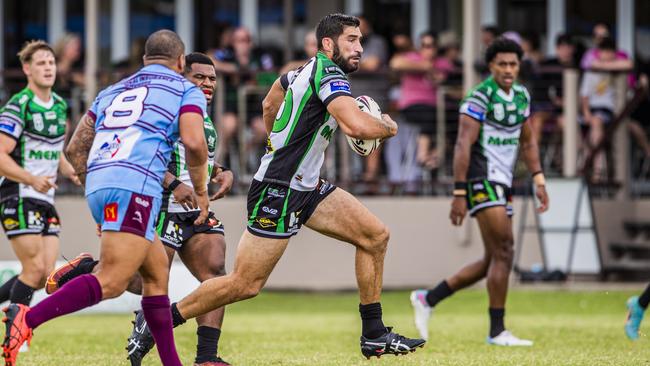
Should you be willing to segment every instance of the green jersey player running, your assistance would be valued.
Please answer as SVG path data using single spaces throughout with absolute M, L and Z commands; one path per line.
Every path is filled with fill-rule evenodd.
M 12 303 L 29 305 L 34 291 L 44 287 L 47 275 L 54 267 L 59 250 L 60 221 L 54 205 L 55 182 L 59 171 L 79 186 L 79 181 L 62 152 L 68 119 L 66 102 L 52 91 L 56 75 L 56 62 L 54 52 L 45 41 L 33 41 L 27 43 L 18 54 L 28 82 L 25 88 L 13 96 L 0 111 L 0 220 L 15 253 L 22 265 L 21 273 L 0 286 L 0 303 L 8 300 Z
M 450 216 L 453 225 L 460 226 L 468 210 L 478 221 L 486 253 L 481 259 L 469 264 L 431 290 L 416 290 L 411 293 L 411 301 L 414 308 L 416 326 L 423 338 L 427 338 L 430 313 L 437 303 L 457 291 L 473 284 L 486 277 L 489 300 L 490 330 L 487 340 L 489 344 L 504 346 L 531 346 L 533 341 L 521 339 L 509 332 L 504 325 L 505 306 L 509 275 L 513 260 L 513 249 L 511 187 L 514 166 L 520 149 L 528 169 L 533 173 L 536 189 L 536 195 L 540 202 L 539 212 L 547 211 L 549 202 L 540 165 L 538 148 L 529 122 L 530 98 L 526 88 L 516 82 L 523 52 L 518 44 L 505 38 L 499 38 L 493 42 L 486 52 L 486 60 L 492 75 L 469 92 L 460 106 L 460 122 L 453 163 L 455 183 L 454 195 Z
M 263 102 L 263 116 L 269 136 L 268 147 L 248 192 L 248 227 L 240 239 L 233 272 L 225 276 L 204 281 L 199 288 L 171 307 L 175 323 L 180 323 L 226 305 L 256 296 L 264 285 L 276 264 L 283 254 L 292 236 L 297 234 L 303 224 L 320 233 L 350 243 L 356 247 L 356 273 L 360 296 L 359 309 L 362 321 L 361 352 L 366 357 L 409 353 L 424 345 L 425 340 L 405 338 L 383 325 L 380 301 L 384 259 L 389 237 L 388 228 L 352 195 L 318 177 L 324 158 L 324 152 L 338 126 L 349 136 L 362 139 L 388 138 L 397 134 L 397 124 L 386 114 L 380 120 L 360 110 L 351 94 L 347 73 L 357 70 L 363 50 L 358 18 L 339 14 L 331 14 L 321 19 L 316 30 L 319 52 L 304 65 L 276 80 Z

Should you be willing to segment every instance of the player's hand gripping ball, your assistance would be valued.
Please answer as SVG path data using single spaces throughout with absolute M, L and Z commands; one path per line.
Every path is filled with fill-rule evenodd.
M 346 136 L 348 144 L 349 144 L 353 151 L 360 155 L 367 156 L 377 149 L 381 143 L 381 139 L 371 139 L 367 140 L 359 139 L 348 136 Z M 355 99 L 360 110 L 370 114 L 376 118 L 381 119 L 381 110 L 375 100 L 368 96 L 363 95 L 358 97 Z

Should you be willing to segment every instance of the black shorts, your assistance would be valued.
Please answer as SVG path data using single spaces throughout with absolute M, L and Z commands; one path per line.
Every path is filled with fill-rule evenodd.
M 172 213 L 161 211 L 157 222 L 156 231 L 163 244 L 175 250 L 179 250 L 196 234 L 202 233 L 207 234 L 218 234 L 225 235 L 225 231 L 223 223 L 215 217 L 214 212 L 209 212 L 208 218 L 204 224 L 194 226 L 194 222 L 201 212 L 197 211 Z
M 504 184 L 486 180 L 473 180 L 468 183 L 467 190 L 467 203 L 470 215 L 470 216 L 474 216 L 481 210 L 489 207 L 498 206 L 505 206 L 507 214 L 510 218 L 513 214 L 512 199 L 512 193 L 510 187 Z
M 250 233 L 257 236 L 276 239 L 287 238 L 297 234 L 303 223 L 307 222 L 320 202 L 336 189 L 336 186 L 321 178 L 319 183 L 313 191 L 297 191 L 281 185 L 253 180 L 250 187 L 247 200 L 248 220 L 247 228 Z
M 420 134 L 435 136 L 437 127 L 436 120 L 437 122 L 436 113 L 436 108 L 429 105 L 417 104 L 406 107 L 400 111 L 406 121 L 416 126 L 420 129 Z
M 0 203 L 0 218 L 4 231 L 9 239 L 20 235 L 31 234 L 39 234 L 45 236 L 51 235 L 58 236 L 60 229 L 60 220 L 57 212 L 54 206 L 47 202 L 42 200 L 31 198 L 11 198 Z

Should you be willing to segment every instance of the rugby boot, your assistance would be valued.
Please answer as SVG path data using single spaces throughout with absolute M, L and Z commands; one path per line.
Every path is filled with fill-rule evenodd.
M 643 319 L 645 310 L 639 305 L 638 300 L 638 296 L 635 296 L 628 299 L 627 303 L 628 313 L 627 319 L 625 325 L 625 332 L 627 336 L 630 340 L 637 340 L 639 337 L 639 330 L 641 322 Z
M 87 253 L 82 253 L 67 263 L 57 268 L 48 276 L 45 289 L 47 294 L 52 294 L 60 288 L 66 283 L 78 276 L 86 274 L 84 270 L 85 266 L 80 268 L 79 264 L 93 262 L 94 260 L 91 254 Z
M 418 348 L 423 347 L 426 341 L 422 339 L 413 339 L 407 338 L 396 333 L 392 332 L 392 327 L 387 327 L 385 334 L 377 338 L 371 339 L 361 336 L 360 339 L 361 352 L 368 359 L 373 356 L 380 357 L 385 354 L 404 355 L 414 351 Z
M 514 335 L 508 330 L 504 330 L 498 335 L 494 337 L 487 337 L 487 343 L 491 345 L 504 346 L 532 346 L 533 342 L 529 340 L 519 338 Z
M 142 310 L 134 312 L 136 316 L 134 321 L 132 321 L 133 325 L 133 330 L 130 337 L 128 339 L 128 343 L 126 349 L 128 353 L 128 358 L 131 363 L 131 366 L 140 366 L 145 355 L 152 349 L 155 344 L 154 339 L 148 327 Z
M 428 340 L 428 324 L 432 311 L 432 307 L 427 303 L 426 298 L 427 290 L 416 290 L 411 292 L 410 299 L 413 308 L 414 314 L 414 319 L 415 325 L 422 339 Z
M 5 361 L 5 366 L 15 366 L 18 354 L 21 347 L 24 342 L 31 343 L 32 334 L 32 330 L 26 323 L 25 316 L 30 309 L 28 306 L 21 304 L 11 304 L 3 310 L 6 316 L 3 318 L 6 328 L 5 336 L 2 344 L 3 352 L 3 357 Z

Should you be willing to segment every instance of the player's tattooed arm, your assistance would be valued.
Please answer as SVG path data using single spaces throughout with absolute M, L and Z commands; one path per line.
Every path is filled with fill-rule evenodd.
M 336 120 L 342 131 L 348 136 L 360 139 L 374 139 L 378 138 L 385 139 L 396 135 L 398 130 L 397 123 L 390 118 L 387 114 L 382 114 L 381 119 L 376 118 L 371 115 L 360 110 L 355 99 L 350 96 L 340 96 L 333 99 L 327 106 L 327 110 Z
M 89 153 L 92 146 L 95 135 L 94 121 L 91 117 L 85 114 L 80 120 L 70 141 L 70 142 L 64 151 L 67 159 L 74 169 L 82 184 L 85 183 L 87 162 Z
M 266 130 L 268 135 L 271 133 L 275 119 L 280 107 L 282 104 L 285 97 L 285 91 L 281 84 L 280 78 L 278 78 L 273 84 L 271 88 L 264 99 L 262 104 L 263 108 L 263 118 Z

